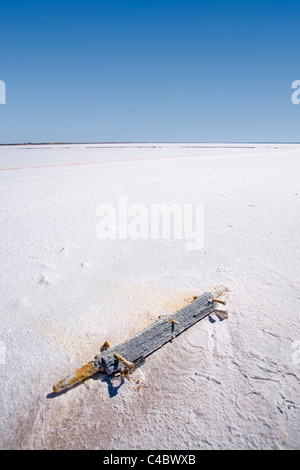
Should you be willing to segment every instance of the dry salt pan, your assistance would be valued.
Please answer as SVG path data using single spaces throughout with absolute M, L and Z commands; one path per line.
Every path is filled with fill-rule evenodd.
M 269 449 L 297 449 L 300 441 L 299 297 L 300 262 L 298 257 L 300 224 L 299 211 L 300 146 L 295 144 L 152 144 L 92 145 L 0 146 L 1 297 L 0 302 L 0 446 L 4 449 L 95 449 L 212 449 L 216 448 Z M 231 287 L 226 296 L 229 320 L 210 315 L 152 355 L 138 371 L 132 373 L 130 381 L 105 379 L 98 373 L 83 385 L 53 397 L 52 385 L 91 360 L 107 340 L 113 347 L 129 339 L 165 314 L 171 316 L 186 304 L 192 305 L 195 297 L 220 284 Z M 152 204 L 180 205 L 184 216 L 184 204 L 203 205 L 203 247 L 188 251 L 188 236 L 176 237 L 171 211 L 170 237 L 126 238 L 101 239 L 97 235 L 97 208 L 102 204 L 112 204 L 117 210 L 120 196 L 127 196 L 128 207 L 139 204 L 149 209 Z

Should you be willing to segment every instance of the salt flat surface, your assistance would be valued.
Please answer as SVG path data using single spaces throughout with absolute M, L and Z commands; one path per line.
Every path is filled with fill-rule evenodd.
M 275 144 L 104 144 L 50 145 L 0 147 L 1 298 L 0 353 L 0 447 L 6 449 L 294 449 L 300 448 L 300 356 L 297 352 L 300 338 L 299 310 L 300 288 L 299 236 L 300 222 L 300 145 Z M 106 339 L 115 345 L 129 338 L 162 315 L 172 313 L 187 303 L 187 299 L 223 283 L 230 288 L 226 294 L 229 319 L 221 322 L 217 317 L 206 318 L 154 354 L 121 385 L 120 379 L 109 381 L 99 374 L 82 385 L 55 397 L 51 393 L 53 384 L 94 357 Z M 198 203 L 205 205 L 204 248 L 187 252 L 184 240 L 99 240 L 96 235 L 97 207 L 103 203 L 118 204 L 119 195 L 127 196 L 129 204 Z M 136 380 L 144 385 L 138 391 Z

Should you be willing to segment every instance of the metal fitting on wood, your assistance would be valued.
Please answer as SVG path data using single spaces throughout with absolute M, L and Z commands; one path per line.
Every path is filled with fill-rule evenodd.
M 100 350 L 100 352 L 102 352 L 110 348 L 111 345 L 109 341 L 105 341 L 101 347 Z
M 216 298 L 212 299 L 212 302 L 220 303 L 221 304 L 226 305 L 226 301 L 219 299 Z
M 121 362 L 130 370 L 134 369 L 135 366 L 134 363 L 128 361 L 122 356 L 120 354 L 114 353 L 114 357 L 117 359 Z

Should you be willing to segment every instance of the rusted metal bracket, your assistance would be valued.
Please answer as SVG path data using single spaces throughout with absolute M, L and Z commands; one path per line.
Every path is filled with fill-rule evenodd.
M 161 317 L 155 322 L 129 340 L 115 347 L 110 347 L 110 343 L 106 341 L 100 350 L 100 354 L 87 364 L 62 380 L 52 388 L 56 394 L 76 384 L 85 380 L 98 372 L 105 372 L 108 376 L 120 372 L 126 376 L 135 368 L 144 362 L 145 358 L 202 319 L 214 312 L 220 315 L 222 311 L 215 308 L 215 302 L 225 304 L 225 302 L 216 298 L 221 295 L 226 289 L 219 289 L 212 292 L 207 292 L 198 297 L 194 297 L 194 300 L 186 306 L 175 313 L 171 316 L 167 315 Z M 229 317 L 226 310 L 223 318 Z

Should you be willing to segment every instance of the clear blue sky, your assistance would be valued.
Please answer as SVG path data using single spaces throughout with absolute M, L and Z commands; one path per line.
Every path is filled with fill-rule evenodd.
M 6 105 L 0 105 L 0 143 L 34 142 L 169 141 L 201 142 L 300 141 L 300 107 L 291 103 L 291 83 L 300 78 L 300 2 L 287 0 L 257 1 L 146 0 L 24 1 L 0 1 L 0 80 L 5 81 L 7 90 Z

